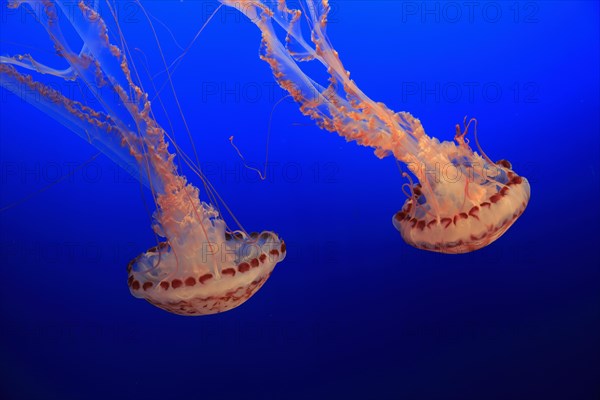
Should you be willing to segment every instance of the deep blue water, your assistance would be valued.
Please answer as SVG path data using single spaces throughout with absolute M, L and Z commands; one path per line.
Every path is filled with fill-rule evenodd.
M 402 179 L 392 159 L 378 160 L 372 152 L 319 129 L 286 100 L 273 112 L 268 179 L 263 182 L 243 167 L 228 139 L 231 134 L 249 162 L 258 167 L 263 162 L 269 117 L 274 104 L 286 94 L 274 84 L 269 67 L 258 58 L 259 31 L 233 9 L 220 9 L 172 77 L 206 174 L 247 230 L 275 230 L 288 243 L 288 255 L 262 289 L 242 307 L 220 315 L 192 318 L 171 315 L 129 295 L 125 265 L 155 243 L 138 183 L 102 155 L 73 172 L 97 151 L 51 118 L 4 90 L 0 91 L 0 207 L 26 199 L 0 214 L 1 283 L 0 397 L 7 399 L 205 398 L 294 399 L 369 398 L 436 399 L 597 399 L 600 394 L 600 237 L 599 2 L 458 2 L 334 1 L 328 34 L 354 80 L 371 98 L 419 117 L 429 135 L 448 140 L 465 115 L 477 117 L 481 143 L 492 159 L 506 158 L 531 184 L 532 197 L 525 214 L 497 242 L 477 252 L 456 256 L 427 253 L 406 245 L 391 224 L 391 216 L 403 205 Z M 146 9 L 168 27 L 184 48 L 216 6 L 215 2 L 144 2 Z M 53 50 L 41 27 L 25 15 L 6 10 L 2 0 L 0 55 L 12 54 L 16 42 L 34 45 L 30 52 L 44 58 Z M 127 41 L 145 51 L 150 71 L 159 72 L 161 63 L 144 19 L 134 3 L 120 2 Z M 169 61 L 181 52 L 162 24 L 156 28 Z M 179 143 L 189 146 L 178 120 Z M 168 113 L 178 119 L 173 101 L 167 103 Z

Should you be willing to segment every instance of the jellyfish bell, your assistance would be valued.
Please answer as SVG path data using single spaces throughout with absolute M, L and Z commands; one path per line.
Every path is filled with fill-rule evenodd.
M 501 186 L 499 190 L 492 190 L 487 193 L 494 193 L 478 204 L 472 205 L 470 209 L 464 208 L 453 214 L 439 215 L 429 215 L 418 212 L 419 204 L 426 201 L 419 198 L 407 200 L 402 209 L 393 216 L 393 224 L 408 244 L 420 249 L 444 253 L 466 253 L 483 248 L 497 239 L 516 221 L 526 208 L 530 194 L 530 188 L 527 180 L 513 173 L 514 179 Z
M 458 126 L 454 142 L 440 142 L 435 139 L 423 139 L 423 146 L 437 157 L 421 157 L 424 161 L 418 164 L 408 164 L 409 168 L 421 183 L 414 185 L 411 178 L 406 174 L 411 183 L 410 192 L 401 210 L 392 217 L 393 224 L 407 243 L 419 249 L 445 253 L 464 253 L 476 250 L 486 246 L 502 235 L 524 211 L 530 198 L 530 188 L 527 179 L 518 175 L 512 168 L 512 164 L 505 159 L 493 163 L 480 147 L 477 135 L 477 120 L 471 119 L 468 124 L 465 117 L 465 127 L 463 132 Z M 475 139 L 480 155 L 471 149 L 467 136 L 469 127 L 475 123 Z
M 474 251 L 486 246 L 496 240 L 516 221 L 526 208 L 530 197 L 530 187 L 527 179 L 513 171 L 511 163 L 506 160 L 502 160 L 492 163 L 484 152 L 480 155 L 472 151 L 465 139 L 468 124 L 464 133 L 458 133 L 455 139 L 458 144 L 453 150 L 454 143 L 431 141 L 430 147 L 439 145 L 438 154 L 451 155 L 445 164 L 412 166 L 422 182 L 412 186 L 410 193 L 401 210 L 392 217 L 393 224 L 407 243 L 417 248 L 436 252 L 457 254 Z
M 472 119 L 462 132 L 458 127 L 454 142 L 439 140 L 426 134 L 419 120 L 406 112 L 394 112 L 382 103 L 374 101 L 361 91 L 343 65 L 326 32 L 330 8 L 327 0 L 302 0 L 298 2 L 300 9 L 291 9 L 285 0 L 274 2 L 262 0 L 219 0 L 223 4 L 236 8 L 261 30 L 262 38 L 260 58 L 268 63 L 278 84 L 298 102 L 302 113 L 315 120 L 322 129 L 337 133 L 348 141 L 373 148 L 377 157 L 382 158 L 391 155 L 406 165 L 420 185 L 409 184 L 408 200 L 392 220 L 406 242 L 417 248 L 446 253 L 462 253 L 480 249 L 500 237 L 523 212 L 529 200 L 530 190 L 528 181 L 516 173 L 508 161 L 492 162 L 481 149 L 475 135 L 478 153 L 471 148 L 466 135 Z M 322 86 L 301 67 L 311 62 L 321 63 L 328 75 L 328 82 Z
M 57 53 L 68 63 L 68 69 L 56 69 L 37 61 L 31 56 L 0 56 L 0 85 L 19 96 L 57 120 L 100 150 L 150 189 L 156 209 L 152 217 L 154 231 L 157 236 L 157 245 L 135 258 L 127 267 L 128 284 L 132 294 L 170 312 L 182 315 L 204 315 L 229 310 L 242 304 L 264 284 L 277 264 L 285 258 L 286 244 L 273 232 L 248 235 L 242 230 L 230 230 L 219 209 L 219 204 L 226 206 L 200 168 L 179 146 L 177 142 L 155 120 L 148 93 L 144 90 L 135 65 L 129 57 L 129 47 L 122 35 L 117 15 L 109 2 L 105 3 L 110 10 L 101 17 L 96 8 L 98 1 L 79 1 L 76 7 L 59 0 L 13 0 L 9 4 L 12 8 L 27 5 L 47 32 Z M 76 80 L 80 85 L 91 89 L 95 102 L 80 101 L 60 91 L 61 85 L 50 86 L 37 80 L 39 73 L 60 82 Z M 210 202 L 200 201 L 200 192 L 181 172 L 182 165 L 186 165 L 202 180 L 203 194 Z M 84 42 L 80 52 L 73 51 L 63 33 L 64 22 Z M 106 23 L 105 16 L 114 16 L 110 30 Z M 31 70 L 31 76 L 22 71 Z M 177 97 L 171 85 L 173 97 Z
M 184 252 L 176 252 L 169 242 L 164 242 L 132 260 L 128 266 L 128 284 L 132 295 L 146 300 L 155 306 L 180 315 L 203 315 L 227 311 L 244 303 L 260 288 L 270 276 L 276 264 L 284 259 L 286 252 L 286 244 L 273 233 L 267 231 L 249 236 L 238 230 L 232 234 L 216 234 L 213 238 L 216 242 L 206 243 L 190 252 L 189 246 Z
M 182 211 L 180 207 L 162 205 L 155 213 L 155 231 L 161 236 L 170 239 L 160 243 L 132 260 L 127 267 L 129 288 L 134 297 L 143 299 L 160 308 L 179 315 L 196 316 L 218 313 L 232 309 L 242 304 L 257 292 L 270 276 L 275 266 L 286 257 L 286 245 L 275 233 L 267 231 L 248 235 L 242 231 L 229 232 L 227 226 L 217 210 L 210 204 L 198 201 L 198 194 L 189 196 L 193 204 L 186 203 L 185 211 L 193 210 L 194 217 Z M 164 204 L 171 195 L 159 195 L 158 204 Z M 202 220 L 199 224 L 194 220 L 199 214 Z M 195 188 L 187 188 L 196 193 Z
M 177 191 L 168 190 L 158 197 L 159 208 L 154 214 L 154 230 L 159 236 L 168 238 L 131 261 L 127 267 L 128 277 L 127 281 L 131 294 L 167 311 L 180 315 L 197 316 L 218 313 L 232 309 L 242 304 L 256 293 L 270 276 L 275 266 L 286 257 L 286 244 L 275 233 L 268 231 L 248 235 L 244 231 L 238 230 L 231 232 L 217 209 L 210 204 L 200 201 L 197 188 L 187 187 L 188 193 L 183 196 Z

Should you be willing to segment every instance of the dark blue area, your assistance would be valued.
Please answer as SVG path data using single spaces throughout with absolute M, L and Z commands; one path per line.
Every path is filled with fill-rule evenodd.
M 1 399 L 163 399 L 167 398 L 326 399 L 551 399 L 592 400 L 600 398 L 600 190 L 599 7 L 597 2 L 477 2 L 473 9 L 464 2 L 334 1 L 328 32 L 345 65 L 361 89 L 373 99 L 420 118 L 428 134 L 448 141 L 465 115 L 479 119 L 479 139 L 491 159 L 507 159 L 531 184 L 532 198 L 523 216 L 495 243 L 477 252 L 456 256 L 429 253 L 406 246 L 390 220 L 403 205 L 402 177 L 392 159 L 378 160 L 371 152 L 318 129 L 291 101 L 283 101 L 273 112 L 269 177 L 264 183 L 243 166 L 227 139 L 232 135 L 250 164 L 261 167 L 271 109 L 285 94 L 275 85 L 268 66 L 258 58 L 259 31 L 233 9 L 220 9 L 175 73 L 173 81 L 207 175 L 247 230 L 273 230 L 287 241 L 288 254 L 264 287 L 241 308 L 216 316 L 185 318 L 169 314 L 129 295 L 125 267 L 130 260 L 156 243 L 139 184 L 102 155 L 69 175 L 73 167 L 91 158 L 97 151 L 49 117 L 4 90 L 0 91 L 0 208 L 25 197 L 62 176 L 64 181 L 0 214 L 1 269 L 0 392 Z M 168 26 L 184 48 L 214 9 L 215 2 L 147 2 L 146 9 Z M 11 52 L 10 41 L 35 45 L 29 52 L 52 60 L 52 47 L 43 30 L 31 19 L 5 10 L 2 2 L 0 56 Z M 145 52 L 151 72 L 162 70 L 144 19 L 132 2 L 121 9 L 127 39 Z M 181 52 L 161 23 L 156 28 L 169 61 Z M 177 140 L 190 151 L 180 118 L 176 124 Z M 166 111 L 177 121 L 177 106 L 169 101 Z

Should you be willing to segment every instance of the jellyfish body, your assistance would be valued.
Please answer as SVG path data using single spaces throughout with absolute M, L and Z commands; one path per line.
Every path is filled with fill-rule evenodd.
M 200 201 L 200 191 L 179 173 L 174 161 L 176 155 L 169 151 L 169 143 L 178 146 L 172 139 L 168 142 L 166 133 L 154 119 L 147 93 L 135 81 L 135 65 L 128 61 L 126 45 L 114 13 L 120 47 L 111 42 L 107 25 L 95 8 L 97 3 L 80 1 L 74 11 L 61 1 L 39 0 L 10 1 L 10 8 L 26 4 L 48 32 L 58 54 L 68 62 L 69 68 L 60 71 L 37 62 L 30 56 L 0 57 L 0 85 L 22 97 L 81 136 L 129 171 L 151 190 L 157 208 L 153 216 L 155 233 L 166 240 L 134 259 L 128 266 L 128 284 L 132 294 L 170 312 L 185 315 L 203 315 L 229 310 L 243 303 L 263 285 L 277 263 L 285 257 L 285 243 L 272 232 L 250 235 L 238 231 L 230 233 L 220 213 L 213 205 Z M 90 89 L 97 101 L 94 106 L 77 101 L 23 73 L 23 69 L 67 80 L 76 80 Z M 65 18 L 84 43 L 81 52 L 72 51 L 60 28 Z M 200 175 L 209 198 L 216 199 L 209 182 Z M 186 154 L 178 151 L 185 160 Z
M 481 248 L 494 241 L 510 227 L 526 208 L 530 195 L 529 182 L 515 172 L 507 161 L 492 162 L 479 147 L 479 154 L 472 149 L 466 136 L 470 122 L 465 124 L 464 132 L 457 130 L 454 142 L 441 142 L 425 133 L 420 121 L 406 112 L 394 112 L 381 103 L 373 101 L 359 89 L 342 64 L 326 33 L 327 19 L 330 8 L 327 0 L 316 2 L 305 0 L 299 2 L 302 10 L 288 8 L 284 0 L 274 2 L 258 0 L 220 0 L 223 4 L 236 8 L 243 13 L 260 29 L 262 36 L 260 57 L 269 64 L 277 81 L 300 105 L 301 113 L 315 120 L 321 128 L 338 134 L 349 141 L 374 148 L 376 156 L 382 158 L 389 155 L 404 163 L 420 183 L 409 186 L 408 199 L 401 210 L 393 216 L 393 223 L 407 243 L 421 249 L 447 253 L 465 253 Z M 322 63 L 330 78 L 325 88 L 314 80 L 300 67 L 311 61 Z M 303 22 L 307 23 L 310 39 L 303 37 Z M 277 32 L 280 27 L 285 34 L 280 38 Z
M 436 154 L 452 154 L 452 159 L 429 166 L 425 163 L 407 165 L 415 175 L 425 176 L 423 183 L 412 185 L 407 199 L 402 209 L 395 214 L 392 219 L 393 224 L 408 244 L 420 249 L 448 253 L 464 253 L 479 249 L 491 243 L 503 234 L 525 210 L 528 202 L 530 189 L 527 180 L 514 172 L 509 162 L 505 160 L 492 163 L 472 152 L 466 143 L 456 146 L 450 142 L 440 143 L 435 141 L 430 145 Z M 424 171 L 416 171 L 417 168 L 432 168 Z M 428 184 L 428 191 L 422 186 Z
M 216 227 L 214 238 L 215 242 L 202 244 L 203 250 L 198 249 L 197 255 L 188 264 L 189 268 L 177 268 L 179 253 L 174 252 L 169 243 L 165 242 L 134 259 L 128 267 L 129 276 L 128 281 L 132 294 L 168 311 L 179 314 L 197 315 L 225 311 L 241 304 L 253 295 L 267 280 L 276 264 L 284 258 L 286 253 L 285 244 L 272 232 L 254 233 L 249 236 L 239 231 L 223 236 Z M 211 263 L 218 263 L 218 268 L 212 268 Z M 202 254 L 211 255 L 202 261 Z M 216 273 L 208 271 L 220 271 Z

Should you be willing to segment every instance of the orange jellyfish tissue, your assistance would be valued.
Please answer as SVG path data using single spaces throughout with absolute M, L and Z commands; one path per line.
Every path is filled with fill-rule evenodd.
M 277 263 L 284 259 L 286 252 L 285 243 L 273 232 L 247 234 L 239 230 L 229 230 L 215 203 L 219 198 L 196 164 L 194 169 L 200 178 L 212 204 L 200 200 L 200 191 L 178 172 L 169 144 L 175 147 L 177 155 L 192 167 L 189 159 L 176 143 L 155 120 L 147 93 L 143 90 L 134 64 L 127 57 L 128 47 L 121 33 L 116 13 L 110 11 L 117 29 L 109 31 L 105 21 L 96 10 L 97 1 L 79 1 L 75 10 L 62 1 L 38 0 L 10 1 L 9 7 L 29 7 L 52 40 L 58 55 L 68 62 L 68 69 L 54 69 L 33 59 L 30 55 L 0 56 L 0 84 L 42 110 L 91 143 L 116 162 L 130 171 L 151 190 L 157 208 L 153 215 L 154 231 L 165 240 L 133 260 L 128 266 L 128 284 L 132 294 L 172 313 L 184 315 L 205 315 L 229 310 L 245 302 L 266 282 Z M 96 101 L 87 104 L 73 99 L 22 71 L 29 70 L 33 74 L 50 76 L 62 80 L 77 80 L 94 94 Z M 84 42 L 80 52 L 73 52 L 62 27 L 64 23 Z
M 301 112 L 315 120 L 320 127 L 364 146 L 372 147 L 379 158 L 391 155 L 403 162 L 418 180 L 418 184 L 410 184 L 405 192 L 408 197 L 401 210 L 394 215 L 392 221 L 408 244 L 421 249 L 445 253 L 464 253 L 480 249 L 497 239 L 516 221 L 526 208 L 530 197 L 530 187 L 527 179 L 518 175 L 507 160 L 492 161 L 481 149 L 477 140 L 476 120 L 465 121 L 464 131 L 457 124 L 455 142 L 443 141 L 426 135 L 420 121 L 406 112 L 394 112 L 381 103 L 373 101 L 359 89 L 342 64 L 326 33 L 328 15 L 330 8 L 327 0 L 304 0 L 297 2 L 302 10 L 289 8 L 285 0 L 272 1 L 254 0 L 220 0 L 223 4 L 236 8 L 244 14 L 260 29 L 262 36 L 260 57 L 269 64 L 277 81 L 300 105 Z M 302 66 L 311 61 L 322 63 L 329 76 L 327 87 L 320 85 L 303 70 Z M 466 137 L 469 127 L 473 122 L 478 153 L 471 148 Z M 303 30 L 311 33 L 308 40 L 303 34 Z

